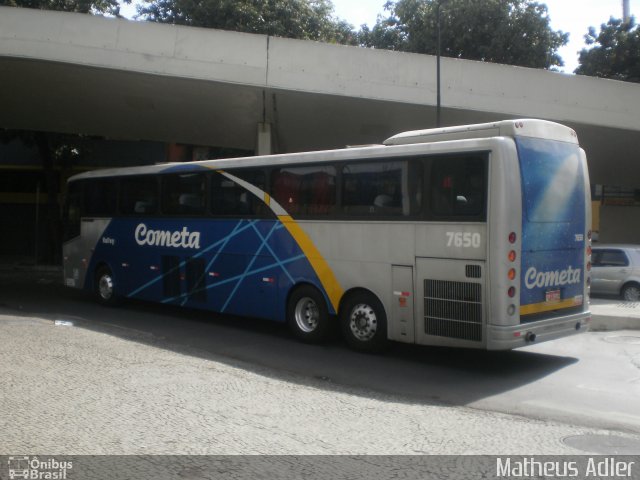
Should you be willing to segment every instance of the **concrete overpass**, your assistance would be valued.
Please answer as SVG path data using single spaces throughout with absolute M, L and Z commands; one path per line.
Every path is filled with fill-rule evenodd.
M 258 148 L 284 152 L 341 147 L 348 144 L 376 143 L 402 130 L 431 127 L 435 122 L 435 57 L 326 44 L 222 31 L 138 22 L 78 14 L 0 7 L 0 128 L 92 134 L 118 139 L 139 139 L 252 149 Z M 443 124 L 450 125 L 516 117 L 538 117 L 568 124 L 576 130 L 589 158 L 592 184 L 640 186 L 640 85 L 488 63 L 442 58 Z

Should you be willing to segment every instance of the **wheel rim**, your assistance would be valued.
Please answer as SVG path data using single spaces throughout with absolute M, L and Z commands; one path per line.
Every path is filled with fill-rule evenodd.
M 312 298 L 308 297 L 304 297 L 297 301 L 294 313 L 295 320 L 298 327 L 303 332 L 308 333 L 314 331 L 318 325 L 320 314 L 317 303 Z
M 624 296 L 625 300 L 632 301 L 639 301 L 640 299 L 640 287 L 632 286 L 631 287 L 627 287 L 624 292 Z
M 351 331 L 355 338 L 361 341 L 368 341 L 372 339 L 376 333 L 377 329 L 378 320 L 374 310 L 370 305 L 364 304 L 358 304 L 352 309 L 349 321 L 349 326 Z
M 100 277 L 98 285 L 98 291 L 101 298 L 105 300 L 109 300 L 113 295 L 113 282 L 111 277 L 109 274 L 105 274 Z

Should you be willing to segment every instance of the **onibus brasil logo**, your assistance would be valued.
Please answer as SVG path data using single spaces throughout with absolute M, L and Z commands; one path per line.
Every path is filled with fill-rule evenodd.
M 26 456 L 9 456 L 8 461 L 9 479 L 52 480 L 66 480 L 68 472 L 73 466 L 71 461 L 59 461 L 53 458 L 40 459 L 36 456 L 32 457 Z

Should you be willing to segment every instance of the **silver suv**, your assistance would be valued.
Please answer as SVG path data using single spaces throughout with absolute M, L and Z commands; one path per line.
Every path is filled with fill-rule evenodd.
M 626 300 L 633 301 L 640 301 L 640 245 L 609 245 L 599 244 L 592 249 L 591 294 L 619 295 Z

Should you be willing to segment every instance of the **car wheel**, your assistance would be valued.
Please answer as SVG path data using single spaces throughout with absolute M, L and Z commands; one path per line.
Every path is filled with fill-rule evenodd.
M 310 343 L 317 343 L 323 341 L 327 336 L 330 330 L 330 319 L 326 303 L 322 294 L 315 288 L 309 285 L 303 285 L 294 290 L 289 299 L 287 306 L 287 322 L 291 330 L 296 337 L 301 340 Z
M 387 346 L 387 321 L 383 305 L 373 294 L 366 292 L 360 292 L 350 296 L 344 301 L 340 313 L 340 325 L 343 337 L 350 347 L 356 350 L 368 352 L 380 352 Z
M 621 293 L 624 300 L 631 301 L 640 301 L 640 285 L 632 283 L 624 286 Z

